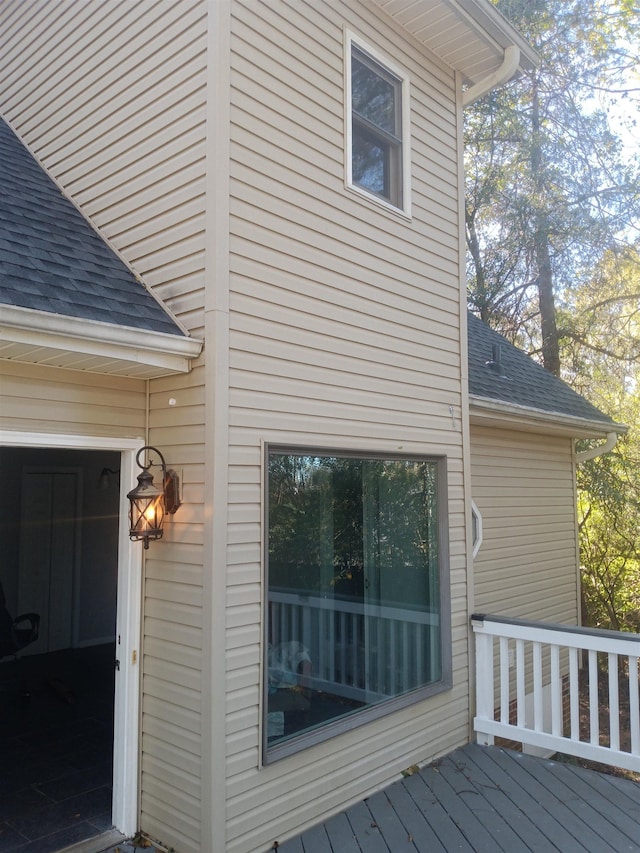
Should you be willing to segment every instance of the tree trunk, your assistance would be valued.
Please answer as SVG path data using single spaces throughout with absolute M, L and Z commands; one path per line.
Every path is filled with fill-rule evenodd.
M 467 207 L 465 214 L 466 224 L 467 246 L 474 266 L 475 276 L 475 303 L 480 312 L 480 317 L 484 322 L 488 324 L 490 319 L 490 309 L 488 303 L 486 280 L 482 260 L 482 255 L 475 225 L 475 212 L 470 211 Z
M 548 215 L 543 203 L 545 184 L 541 137 L 540 105 L 537 79 L 534 75 L 532 90 L 532 125 L 531 166 L 534 185 L 536 188 L 534 250 L 537 272 L 537 283 L 539 307 L 541 319 L 542 355 L 544 368 L 557 377 L 560 373 L 560 355 L 553 286 L 553 276 L 551 260 L 551 232 Z

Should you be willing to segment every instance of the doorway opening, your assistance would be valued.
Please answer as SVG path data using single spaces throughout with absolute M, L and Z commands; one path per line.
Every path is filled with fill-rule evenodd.
M 35 612 L 39 619 L 39 636 L 20 651 L 16 660 L 9 655 L 0 660 L 0 835 L 5 849 L 15 851 L 39 849 L 53 851 L 98 835 L 116 826 L 124 832 L 132 831 L 131 817 L 124 814 L 120 803 L 132 793 L 132 777 L 122 773 L 123 744 L 138 735 L 119 714 L 122 702 L 115 660 L 123 656 L 121 613 L 130 614 L 128 586 L 131 576 L 121 519 L 128 478 L 130 453 L 99 446 L 95 448 L 77 449 L 67 446 L 0 446 L 0 465 L 3 487 L 0 497 L 0 575 L 7 611 L 13 617 Z M 138 646 L 136 635 L 124 644 Z M 127 619 L 134 630 L 139 621 Z M 133 682 L 125 672 L 127 686 Z

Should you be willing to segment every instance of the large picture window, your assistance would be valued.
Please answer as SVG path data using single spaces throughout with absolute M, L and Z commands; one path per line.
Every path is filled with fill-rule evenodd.
M 267 453 L 268 495 L 267 519 L 268 523 L 265 716 L 267 754 L 275 754 L 292 741 L 312 742 L 354 724 L 353 719 L 379 708 L 381 713 L 445 686 L 448 669 L 443 651 L 442 572 L 445 559 L 443 528 L 444 463 L 440 460 L 349 456 L 271 449 Z
M 384 64 L 349 38 L 347 47 L 348 85 L 348 184 L 408 214 L 408 186 L 407 182 L 408 138 L 406 115 L 408 108 L 408 84 L 401 74 Z

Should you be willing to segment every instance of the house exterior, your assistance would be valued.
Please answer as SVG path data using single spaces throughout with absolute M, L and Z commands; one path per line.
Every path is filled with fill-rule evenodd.
M 80 450 L 85 484 L 103 467 L 120 470 L 118 529 L 110 533 L 116 648 L 113 823 L 126 834 L 139 829 L 179 851 L 261 852 L 384 785 L 408 767 L 468 743 L 474 690 L 468 617 L 476 608 L 575 623 L 578 619 L 574 437 L 615 433 L 613 422 L 574 396 L 555 406 L 547 391 L 529 405 L 504 392 L 507 380 L 488 369 L 485 333 L 470 320 L 471 350 L 467 348 L 462 229 L 462 112 L 465 104 L 536 61 L 531 50 L 486 0 L 325 0 L 111 2 L 6 3 L 0 13 L 2 150 L 14 164 L 29 150 L 4 192 L 5 203 L 21 206 L 19 229 L 5 217 L 0 364 L 0 439 L 10 460 L 18 452 Z M 127 494 L 137 475 L 136 455 L 144 444 L 158 448 L 180 476 L 182 505 L 147 551 L 127 537 Z M 17 603 L 27 562 L 13 537 L 9 590 Z M 70 642 L 96 642 L 106 629 L 78 624 Z M 472 498 L 482 521 L 483 543 L 474 560 Z M 22 519 L 32 511 L 22 473 Z M 504 345 L 514 372 L 525 364 Z

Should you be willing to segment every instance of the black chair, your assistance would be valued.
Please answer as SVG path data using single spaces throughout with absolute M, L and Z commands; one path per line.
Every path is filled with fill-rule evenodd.
M 8 656 L 13 656 L 14 661 L 20 651 L 37 640 L 39 634 L 40 618 L 39 614 L 33 613 L 24 613 L 14 619 L 9 613 L 6 607 L 6 600 L 2 585 L 0 582 L 0 660 Z M 29 692 L 23 682 L 19 691 L 23 696 L 28 696 Z

